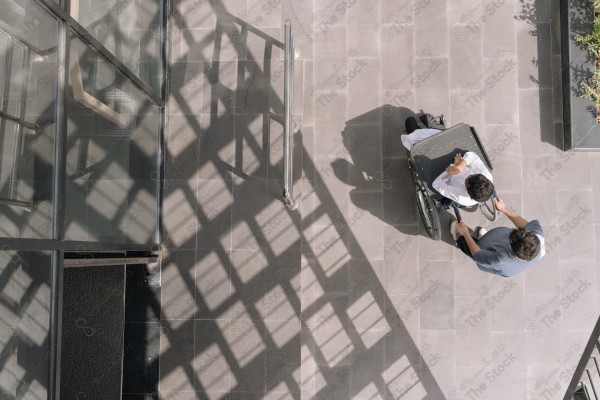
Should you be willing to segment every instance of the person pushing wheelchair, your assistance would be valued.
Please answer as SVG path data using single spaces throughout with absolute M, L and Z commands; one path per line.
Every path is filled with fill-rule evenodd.
M 486 232 L 483 228 L 479 228 L 476 239 L 471 235 L 468 226 L 462 221 L 452 221 L 450 229 L 457 247 L 467 255 L 474 260 L 480 270 L 505 277 L 513 276 L 524 271 L 539 262 L 545 254 L 545 246 L 544 233 L 538 220 L 527 221 L 517 213 L 509 209 L 501 198 L 495 196 L 493 200 L 496 208 L 508 217 L 515 226 L 514 230 L 507 227 L 496 227 Z
M 527 221 L 517 213 L 506 206 L 503 200 L 495 195 L 492 175 L 479 157 L 474 152 L 468 152 L 463 156 L 456 154 L 453 162 L 432 183 L 433 188 L 445 197 L 463 206 L 471 206 L 487 201 L 492 197 L 495 208 L 507 216 L 516 228 L 501 227 L 493 228 L 488 231 L 479 226 L 474 237 L 464 221 L 452 221 L 450 228 L 456 246 L 468 256 L 473 259 L 480 270 L 505 277 L 513 276 L 524 271 L 539 262 L 545 254 L 545 246 L 544 233 L 538 220 Z M 426 129 L 419 129 L 415 117 L 409 117 L 405 123 L 407 134 L 401 136 L 402 143 L 409 151 L 415 143 L 438 133 L 445 128 L 442 115 L 438 121 L 428 113 L 419 117 Z

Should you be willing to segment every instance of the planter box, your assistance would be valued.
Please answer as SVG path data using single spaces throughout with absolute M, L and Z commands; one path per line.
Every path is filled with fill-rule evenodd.
M 590 77 L 595 69 L 595 59 L 574 39 L 576 34 L 584 35 L 592 31 L 594 17 L 593 0 L 560 0 L 560 9 L 562 74 L 563 111 L 564 133 L 564 144 L 565 150 L 595 150 L 600 149 L 600 126 L 597 122 L 597 115 L 595 103 L 589 99 L 582 98 L 580 86 L 582 81 Z

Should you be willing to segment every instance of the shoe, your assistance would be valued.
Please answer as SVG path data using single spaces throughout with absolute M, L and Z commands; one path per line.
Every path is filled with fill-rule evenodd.
M 455 241 L 457 241 L 457 240 L 460 235 L 457 230 L 457 224 L 459 223 L 455 220 L 451 222 L 450 227 L 450 232 Z
M 446 129 L 444 116 L 443 114 L 438 117 L 434 117 L 432 114 L 426 113 L 421 115 L 420 115 L 419 119 L 423 125 L 430 129 L 435 129 L 442 130 Z
M 482 227 L 478 227 L 476 231 L 477 238 L 478 240 L 482 238 L 488 231 L 486 228 Z

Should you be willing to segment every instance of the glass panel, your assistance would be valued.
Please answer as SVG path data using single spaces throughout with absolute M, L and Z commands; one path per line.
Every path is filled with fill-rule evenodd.
M 107 0 L 103 1 L 91 0 L 71 0 L 71 16 L 87 29 L 91 34 L 120 60 L 159 94 L 161 90 L 162 73 L 160 64 L 162 4 L 162 0 L 146 0 L 142 1 L 130 0 Z
M 72 37 L 70 48 L 69 85 L 67 92 L 68 112 L 66 191 L 66 239 L 147 244 L 155 243 L 157 227 L 158 155 L 159 110 L 150 100 L 77 38 Z
M 0 298 L 0 361 L 2 366 L 0 370 L 0 390 L 2 398 L 19 399 L 48 399 L 49 340 L 51 292 L 50 285 L 52 259 L 49 252 L 0 251 Z
M 52 190 L 57 70 L 58 22 L 30 0 L 10 1 L 0 8 L 0 68 L 3 72 L 0 79 L 0 236 L 30 238 L 50 238 L 52 231 Z

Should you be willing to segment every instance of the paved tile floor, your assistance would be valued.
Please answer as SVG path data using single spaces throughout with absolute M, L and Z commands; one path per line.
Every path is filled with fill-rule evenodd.
M 481 399 L 561 399 L 599 312 L 600 202 L 599 154 L 562 152 L 556 1 L 506 0 L 175 0 L 171 22 L 171 75 L 166 188 L 164 202 L 164 234 L 168 252 L 163 269 L 160 393 L 164 399 Z M 448 233 L 437 243 L 427 237 L 420 224 L 404 152 L 399 139 L 406 117 L 420 111 L 446 115 L 449 125 L 465 122 L 477 127 L 492 160 L 498 192 L 527 219 L 539 219 L 546 232 L 547 254 L 542 263 L 524 274 L 506 280 L 482 272 L 451 245 Z M 283 22 L 291 19 L 295 42 L 295 192 L 300 208 L 291 213 L 282 206 Z M 464 214 L 470 225 L 489 225 L 478 211 Z M 507 218 L 499 218 L 493 225 L 509 225 Z

